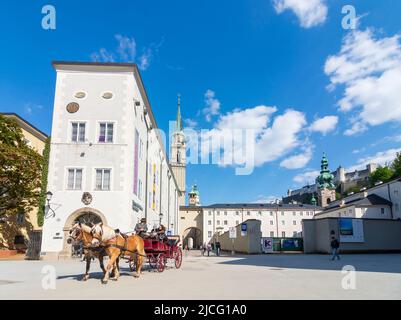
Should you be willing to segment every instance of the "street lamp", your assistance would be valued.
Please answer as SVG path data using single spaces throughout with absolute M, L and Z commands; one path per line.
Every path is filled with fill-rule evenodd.
M 55 217 L 56 214 L 55 213 L 53 209 L 51 208 L 50 203 L 51 200 L 53 196 L 53 193 L 50 191 L 49 190 L 46 194 L 47 207 L 48 211 L 51 211 L 52 212 L 52 216 Z M 51 217 L 46 214 L 46 218 L 50 218 Z
M 51 191 L 48 191 L 46 194 L 46 199 L 49 206 L 49 204 L 52 198 L 53 194 Z
M 159 224 L 161 225 L 163 217 L 163 213 L 160 213 L 159 216 Z

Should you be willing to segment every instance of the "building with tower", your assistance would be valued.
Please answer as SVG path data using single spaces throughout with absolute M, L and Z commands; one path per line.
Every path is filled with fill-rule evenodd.
M 101 222 L 125 232 L 132 231 L 141 218 L 146 218 L 149 229 L 160 223 L 164 225 L 169 233 L 175 234 L 179 233 L 179 206 L 180 190 L 185 190 L 185 165 L 182 173 L 178 168 L 180 163 L 185 163 L 185 152 L 176 158 L 174 170 L 170 165 L 165 147 L 137 65 L 128 63 L 113 63 L 53 62 L 57 75 L 56 79 L 48 179 L 48 190 L 52 195 L 47 208 L 43 230 L 41 254 L 43 258 L 71 257 L 71 247 L 66 241 L 71 226 L 77 221 L 92 223 Z M 182 128 L 181 118 L 179 114 L 174 151 L 185 142 L 181 134 Z M 179 187 L 174 173 L 181 174 Z
M 183 126 L 180 107 L 181 107 L 181 99 L 179 94 L 178 97 L 178 101 L 176 127 L 174 133 L 172 134 L 170 148 L 170 165 L 174 174 L 176 178 L 180 193 L 179 199 L 178 201 L 180 206 L 184 206 L 186 197 L 186 143 L 185 136 L 183 130 Z
M 321 164 L 321 168 L 320 175 L 316 179 L 318 198 L 318 205 L 322 207 L 326 207 L 332 202 L 336 200 L 336 187 L 334 183 L 334 175 L 330 172 L 329 168 L 329 163 L 326 154 L 323 154 Z
M 193 185 L 191 190 L 188 194 L 189 200 L 189 206 L 200 206 L 200 198 L 199 191 L 197 185 Z

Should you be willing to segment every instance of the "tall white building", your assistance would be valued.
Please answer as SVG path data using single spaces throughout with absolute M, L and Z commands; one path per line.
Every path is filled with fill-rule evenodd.
M 135 64 L 58 62 L 53 62 L 57 74 L 53 118 L 51 149 L 48 180 L 48 189 L 53 195 L 43 228 L 42 247 L 43 258 L 70 255 L 70 247 L 66 243 L 66 235 L 75 220 L 96 222 L 100 221 L 126 232 L 134 229 L 135 225 L 141 218 L 146 217 L 150 228 L 161 221 L 173 235 L 178 233 L 178 202 L 180 191 L 168 158 L 138 69 Z
M 172 140 L 170 148 L 170 163 L 178 184 L 179 190 L 181 195 L 179 198 L 179 206 L 185 205 L 186 191 L 186 141 L 185 136 L 183 130 L 183 126 L 180 107 L 181 106 L 180 95 L 178 97 L 178 106 L 176 126 L 175 130 L 172 136 Z

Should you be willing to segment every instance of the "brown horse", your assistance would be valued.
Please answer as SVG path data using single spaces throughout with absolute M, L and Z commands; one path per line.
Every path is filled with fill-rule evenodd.
M 112 268 L 113 264 L 121 255 L 130 257 L 135 261 L 136 269 L 135 278 L 138 278 L 140 275 L 145 256 L 144 243 L 143 239 L 137 235 L 127 236 L 125 237 L 118 233 L 113 229 L 100 223 L 92 227 L 92 234 L 94 239 L 91 244 L 103 246 L 109 257 L 109 262 L 106 268 L 108 272 Z M 109 272 L 106 273 L 102 281 L 103 284 L 107 284 L 109 277 Z M 116 276 L 118 279 L 118 272 Z
M 104 268 L 103 259 L 107 254 L 103 247 L 92 247 L 93 237 L 91 233 L 92 228 L 84 224 L 76 222 L 69 232 L 69 235 L 67 239 L 68 244 L 76 243 L 82 241 L 83 245 L 84 254 L 84 258 L 86 261 L 86 271 L 84 276 L 82 280 L 86 282 L 89 278 L 89 273 L 91 261 L 92 259 L 97 258 L 99 259 L 100 267 L 105 275 L 107 270 Z M 114 264 L 114 269 L 118 268 L 118 258 L 115 265 Z

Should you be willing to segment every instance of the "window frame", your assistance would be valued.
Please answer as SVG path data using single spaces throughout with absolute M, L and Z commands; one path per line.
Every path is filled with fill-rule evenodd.
M 87 142 L 87 133 L 89 132 L 89 128 L 88 121 L 82 120 L 70 120 L 69 123 L 69 127 L 68 131 L 69 137 L 68 135 L 68 140 L 70 143 L 79 144 L 83 144 Z M 84 134 L 84 139 L 83 141 L 79 141 L 80 134 L 78 133 L 80 132 L 79 129 L 81 124 L 83 124 L 85 129 Z M 75 142 L 73 139 L 73 126 L 74 124 L 78 124 L 77 133 L 77 139 Z
M 117 121 L 111 120 L 100 120 L 102 121 L 97 121 L 96 140 L 97 143 L 100 144 L 114 144 L 116 143 Z M 108 125 L 113 125 L 113 132 L 112 141 L 107 141 L 108 134 Z M 105 141 L 100 141 L 101 127 L 102 123 L 106 125 L 105 132 Z
M 65 181 L 64 185 L 65 187 L 65 191 L 81 191 L 85 188 L 84 183 L 85 180 L 84 175 L 85 171 L 85 167 L 66 167 L 65 170 Z M 81 170 L 81 188 L 77 189 L 76 186 L 76 172 L 77 170 Z M 73 188 L 69 188 L 69 172 L 70 170 L 74 170 L 74 186 Z
M 98 167 L 94 168 L 94 191 L 113 191 L 113 168 L 105 166 L 106 167 Z M 109 185 L 109 189 L 104 189 L 104 171 L 106 171 L 106 170 L 110 171 L 110 178 Z M 102 170 L 102 188 L 100 189 L 97 188 L 97 172 L 98 170 Z

